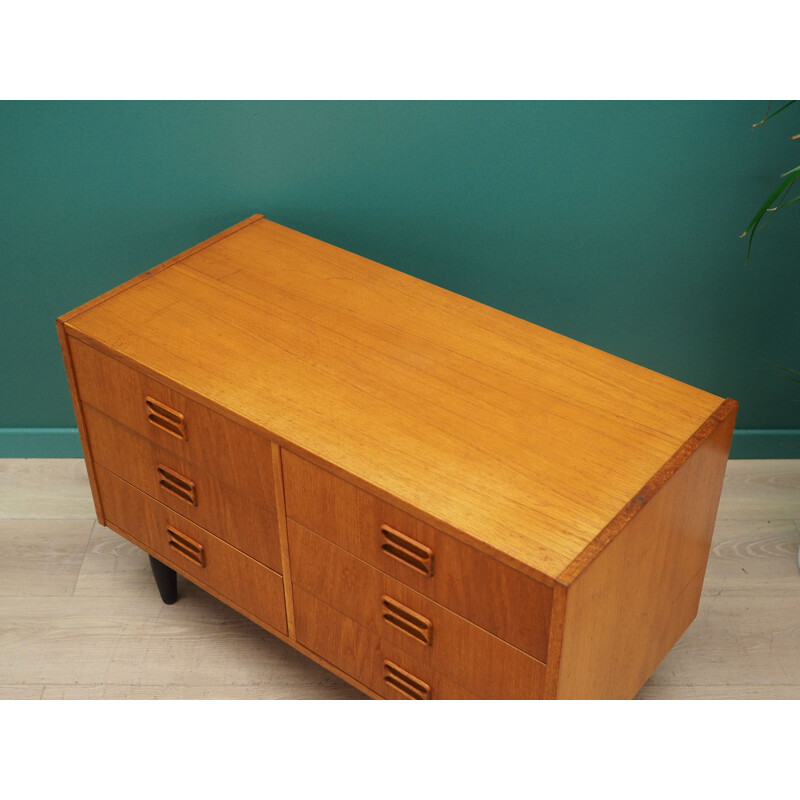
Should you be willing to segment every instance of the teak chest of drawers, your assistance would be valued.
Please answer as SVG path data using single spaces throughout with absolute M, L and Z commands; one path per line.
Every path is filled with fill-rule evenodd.
M 631 698 L 696 615 L 737 405 L 266 220 L 258 214 L 58 319 L 58 328 L 99 521 L 148 552 L 165 601 L 171 602 L 169 581 L 178 572 L 375 698 Z

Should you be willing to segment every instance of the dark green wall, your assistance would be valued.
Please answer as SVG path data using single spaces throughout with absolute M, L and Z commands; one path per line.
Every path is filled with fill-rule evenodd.
M 800 367 L 799 205 L 788 210 L 759 235 L 749 267 L 744 264 L 745 244 L 737 236 L 782 172 L 800 162 L 800 144 L 787 141 L 800 127 L 800 114 L 790 110 L 755 131 L 750 125 L 764 114 L 766 102 L 264 102 L 0 102 L 0 232 L 2 267 L 0 429 L 73 428 L 74 422 L 55 332 L 54 317 L 255 212 L 302 231 L 741 403 L 739 429 L 800 429 L 800 386 L 763 374 L 764 359 Z M 737 439 L 738 455 L 800 457 L 800 449 L 777 446 L 792 434 L 754 434 Z M 47 455 L 50 439 L 0 437 L 0 456 L 17 440 L 18 455 Z

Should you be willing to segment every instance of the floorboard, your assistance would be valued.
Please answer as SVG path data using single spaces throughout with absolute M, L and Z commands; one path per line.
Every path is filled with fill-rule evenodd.
M 179 578 L 180 602 L 164 607 L 155 589 L 146 554 L 96 522 L 84 463 L 80 459 L 0 460 L 0 699 L 363 699 L 362 694 L 186 580 Z M 638 699 L 800 699 L 800 573 L 796 562 L 800 537 L 800 460 L 729 462 L 698 617 L 640 691 Z

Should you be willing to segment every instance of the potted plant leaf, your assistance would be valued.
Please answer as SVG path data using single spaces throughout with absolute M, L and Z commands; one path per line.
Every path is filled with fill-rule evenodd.
M 800 193 L 790 198 L 789 196 L 795 184 L 800 178 L 800 164 L 780 175 L 781 180 L 771 193 L 761 205 L 741 236 L 742 238 L 749 235 L 746 262 L 750 259 L 755 234 L 764 227 L 774 214 L 800 200 Z M 779 375 L 785 379 L 800 383 L 800 370 L 766 361 L 777 370 Z M 753 128 L 759 127 L 797 102 L 793 100 L 786 103 L 771 114 L 768 108 L 764 118 L 754 124 Z M 800 133 L 790 136 L 790 140 L 800 140 Z M 798 566 L 800 569 L 800 550 L 798 556 Z

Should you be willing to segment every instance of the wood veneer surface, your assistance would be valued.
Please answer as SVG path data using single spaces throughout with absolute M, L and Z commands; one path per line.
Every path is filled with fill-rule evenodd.
M 402 669 L 431 688 L 430 699 L 481 699 L 445 676 L 438 673 L 429 665 L 416 660 L 392 643 L 385 641 L 347 616 L 300 588 L 296 586 L 297 626 L 298 642 L 324 658 L 338 665 L 345 674 L 385 699 L 409 699 L 400 694 L 389 690 L 384 678 L 384 661 L 402 662 Z
M 288 524 L 293 581 L 295 585 L 318 598 L 375 635 L 396 647 L 400 654 L 395 657 L 402 667 L 408 656 L 480 696 L 495 699 L 541 699 L 544 692 L 545 665 L 534 659 L 367 564 L 290 520 Z M 394 619 L 402 623 L 405 617 L 389 614 L 384 599 L 391 604 L 400 603 L 402 611 L 411 613 L 411 619 L 425 620 L 424 641 L 406 633 L 416 629 L 411 625 L 399 628 L 387 620 Z
M 624 529 L 571 584 L 567 598 L 557 697 L 588 699 L 599 697 L 622 699 L 633 697 L 695 618 L 698 608 L 734 424 L 733 413 L 723 420 Z
M 127 362 L 143 364 L 157 377 L 302 453 L 314 458 L 465 539 L 484 543 L 511 561 L 556 579 L 722 403 L 722 399 L 263 219 L 248 224 L 72 316 L 66 324 L 69 334 L 91 340 Z
M 92 406 L 136 433 L 191 463 L 213 472 L 223 481 L 272 508 L 276 505 L 272 467 L 272 448 L 269 440 L 209 409 L 205 405 L 195 402 L 113 359 L 86 344 L 72 340 L 70 350 L 75 371 L 78 376 L 77 387 L 81 402 Z M 145 401 L 148 396 L 181 414 L 185 420 L 185 438 L 177 438 L 149 421 Z
M 247 494 L 239 488 L 223 483 L 212 473 L 190 464 L 126 428 L 86 404 L 83 410 L 96 464 L 105 468 L 173 510 L 214 533 L 233 546 L 277 572 L 282 572 L 278 525 L 278 515 L 275 510 L 253 498 L 266 499 L 261 495 Z M 183 495 L 177 495 L 166 489 L 157 469 L 166 466 L 170 471 L 191 481 L 195 488 L 195 504 L 188 502 Z
M 97 479 L 107 505 L 108 523 L 116 531 L 144 547 L 162 562 L 210 590 L 220 594 L 235 607 L 246 609 L 251 617 L 284 635 L 288 632 L 286 622 L 284 584 L 280 575 L 232 547 L 204 529 L 159 503 L 98 465 Z M 182 539 L 195 543 L 203 553 L 203 564 L 198 563 L 169 547 L 169 529 L 178 532 Z
M 546 661 L 551 618 L 552 588 L 420 522 L 413 517 L 296 456 L 284 451 L 281 459 L 284 471 L 287 518 L 297 522 L 392 577 L 540 660 Z M 403 561 L 388 556 L 382 546 L 381 527 L 384 523 L 432 552 L 433 569 L 431 574 L 423 574 Z

